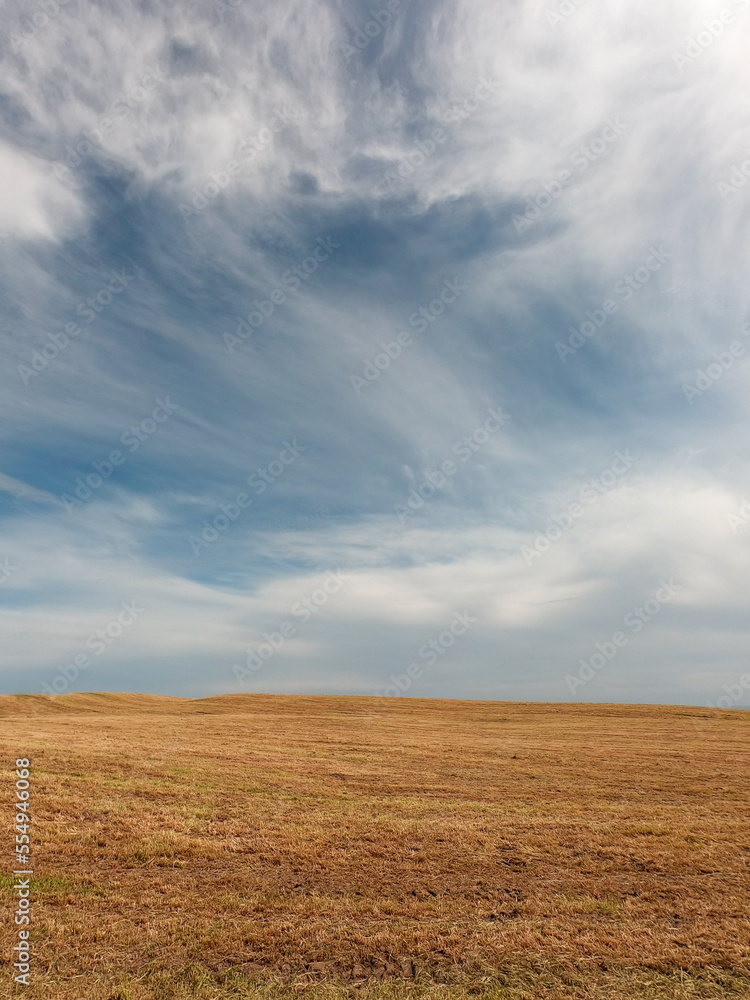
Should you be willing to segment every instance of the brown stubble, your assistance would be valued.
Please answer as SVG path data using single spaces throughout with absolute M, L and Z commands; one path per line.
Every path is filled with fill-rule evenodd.
M 598 997 L 715 997 L 750 995 L 749 717 L 745 712 L 634 706 L 567 706 L 422 700 L 245 695 L 196 701 L 120 695 L 0 698 L 0 727 L 5 761 L 31 756 L 33 797 L 35 998 L 90 998 L 280 996 L 389 996 Z M 2 790 L 10 814 L 11 770 Z M 16 995 L 8 974 L 0 996 Z

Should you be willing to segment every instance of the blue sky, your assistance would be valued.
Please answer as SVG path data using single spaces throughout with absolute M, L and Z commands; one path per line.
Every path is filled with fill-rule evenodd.
M 3 360 L 0 560 L 3 692 L 126 690 L 192 696 L 251 691 L 533 700 L 748 705 L 750 531 L 747 434 L 750 333 L 747 285 L 750 142 L 746 102 L 750 4 L 575 2 L 275 2 L 33 4 L 12 0 L 4 14 L 0 213 Z

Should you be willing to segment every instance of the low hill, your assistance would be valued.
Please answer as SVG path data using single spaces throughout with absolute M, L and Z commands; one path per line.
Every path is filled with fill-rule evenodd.
M 313 1000 L 438 998 L 688 1000 L 750 995 L 750 713 L 677 707 L 537 704 L 248 694 L 196 699 L 88 693 L 59 696 L 0 697 L 0 739 L 5 759 L 30 758 L 32 996 L 37 1000 L 126 1000 L 308 996 Z M 8 966 L 0 997 L 18 995 Z M 13 779 L 9 774 L 2 793 L 10 815 Z M 2 892 L 15 903 L 11 876 L 5 877 Z

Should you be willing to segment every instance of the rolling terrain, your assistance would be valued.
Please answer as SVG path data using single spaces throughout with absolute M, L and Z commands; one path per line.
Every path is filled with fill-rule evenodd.
M 346 697 L 239 695 L 193 700 L 121 694 L 0 697 L 0 733 L 6 777 L 1 784 L 4 816 L 12 817 L 15 758 L 31 759 L 32 988 L 12 983 L 13 819 L 5 821 L 1 997 L 32 996 L 37 1000 L 142 1000 L 161 998 L 358 998 L 477 997 L 534 1000 L 750 997 L 750 713 L 674 707 L 528 704 Z

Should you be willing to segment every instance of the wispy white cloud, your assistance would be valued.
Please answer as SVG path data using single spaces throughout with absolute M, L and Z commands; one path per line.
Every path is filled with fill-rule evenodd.
M 750 367 L 741 357 L 690 405 L 682 388 L 737 339 L 745 345 L 748 187 L 723 198 L 717 185 L 746 154 L 748 4 L 734 1 L 720 31 L 714 4 L 585 3 L 557 20 L 557 3 L 535 0 L 500 5 L 478 0 L 396 5 L 390 22 L 353 56 L 346 48 L 373 14 L 355 0 L 152 7 L 127 0 L 105 7 L 66 4 L 18 43 L 30 9 L 12 0 L 4 52 L 8 122 L 0 140 L 0 253 L 4 257 L 2 406 L 6 550 L 18 568 L 3 586 L 9 687 L 38 682 L 125 599 L 139 599 L 149 610 L 100 666 L 107 686 L 195 692 L 232 689 L 231 662 L 332 569 L 343 567 L 352 579 L 261 676 L 270 690 L 370 690 L 461 604 L 480 620 L 420 687 L 421 693 L 566 698 L 562 663 L 602 635 L 666 573 L 684 588 L 643 641 L 585 692 L 614 699 L 690 701 L 715 691 L 718 673 L 730 680 L 746 637 L 741 611 L 748 542 L 727 523 L 747 494 L 746 424 Z M 201 555 L 190 550 L 189 533 L 235 497 L 292 436 L 304 443 L 304 455 Z M 530 565 L 521 553 L 610 461 L 617 449 L 632 449 L 638 463 Z M 106 478 L 81 510 L 66 510 L 59 497 L 117 449 L 166 394 L 180 409 Z M 482 423 L 494 405 L 512 418 L 403 523 L 396 510 Z M 557 348 L 612 296 L 619 307 L 563 364 Z M 358 393 L 351 382 L 406 330 L 410 344 Z M 665 263 L 629 297 L 614 290 L 641 266 L 653 246 L 665 249 Z M 231 353 L 223 336 L 260 308 L 264 321 Z M 452 306 L 429 312 L 445 281 L 458 279 L 467 289 Z M 122 293 L 106 293 L 113 270 L 138 274 Z M 337 245 L 329 260 L 305 267 L 321 238 Z

